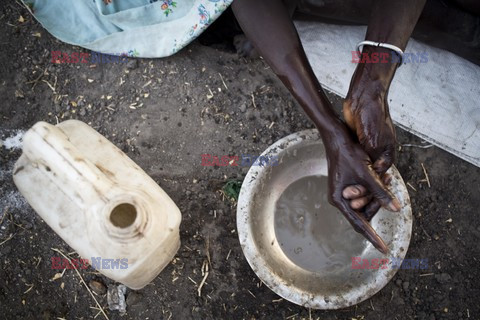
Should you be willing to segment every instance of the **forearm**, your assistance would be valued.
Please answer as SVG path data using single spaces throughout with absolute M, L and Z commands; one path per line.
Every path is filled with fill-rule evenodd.
M 325 140 L 332 132 L 341 131 L 344 125 L 333 110 L 307 59 L 294 25 L 283 4 L 280 0 L 235 0 L 232 6 L 237 19 L 243 31 L 272 69 L 291 92 L 320 131 Z
M 406 46 L 425 4 L 426 0 L 392 0 L 390 1 L 376 0 L 373 3 L 365 40 L 391 44 L 405 50 Z M 375 63 L 359 64 L 352 81 L 368 81 L 369 83 L 377 86 L 377 90 L 387 92 L 396 70 L 398 64 L 389 59 L 387 63 Z M 372 53 L 387 54 L 391 57 L 392 51 L 384 48 L 368 46 L 364 46 L 362 54 L 366 54 L 370 56 Z
M 404 50 L 416 24 L 425 4 L 426 0 L 392 0 L 388 1 L 380 0 L 374 0 L 366 36 L 366 40 L 374 41 L 392 44 Z

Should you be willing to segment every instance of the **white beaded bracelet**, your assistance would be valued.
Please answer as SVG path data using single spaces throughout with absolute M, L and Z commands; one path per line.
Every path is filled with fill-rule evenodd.
M 359 42 L 356 47 L 357 52 L 361 52 L 360 48 L 361 49 L 365 45 L 380 47 L 386 48 L 391 50 L 394 51 L 399 54 L 401 59 L 400 64 L 401 65 L 402 64 L 404 52 L 399 48 L 396 46 L 390 44 L 371 41 L 366 40 L 366 41 Z

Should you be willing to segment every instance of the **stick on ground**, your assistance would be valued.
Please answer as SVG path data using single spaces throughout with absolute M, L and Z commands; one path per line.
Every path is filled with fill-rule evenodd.
M 431 186 L 429 179 L 429 177 L 423 163 L 421 163 L 421 164 L 425 177 L 428 187 L 430 188 Z
M 91 296 L 94 300 L 97 306 L 106 319 L 109 320 L 109 319 L 104 310 L 100 304 L 97 300 L 92 292 L 86 283 L 78 270 L 79 269 L 74 268 L 74 269 L 81 280 L 82 284 L 86 287 L 87 291 L 89 292 Z M 60 254 L 71 263 L 72 263 L 70 258 L 69 258 L 62 252 L 58 249 L 54 248 L 50 248 L 54 251 L 59 253 Z

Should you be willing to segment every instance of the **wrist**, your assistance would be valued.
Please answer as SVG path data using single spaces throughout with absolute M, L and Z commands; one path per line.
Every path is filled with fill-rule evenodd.
M 400 57 L 395 51 L 381 47 L 369 46 L 365 46 L 362 52 L 357 54 L 359 54 L 359 58 L 351 61 L 359 63 L 352 78 L 352 84 L 360 82 L 364 82 L 368 84 L 379 93 L 383 92 L 386 93 L 395 74 L 397 68 L 400 62 Z
M 369 101 L 383 101 L 386 97 L 397 67 L 397 63 L 359 63 L 354 73 L 345 102 L 347 102 L 353 106 L 358 105 L 370 105 Z M 374 53 L 389 53 L 391 50 L 379 47 L 366 47 L 362 52 L 370 55 Z M 376 103 L 372 105 L 382 105 L 377 103 Z
M 317 126 L 327 153 L 327 155 L 331 151 L 337 150 L 341 148 L 347 143 L 348 143 L 352 140 L 351 133 L 344 123 L 338 117 L 336 121 L 332 121 L 328 128 L 320 127 Z

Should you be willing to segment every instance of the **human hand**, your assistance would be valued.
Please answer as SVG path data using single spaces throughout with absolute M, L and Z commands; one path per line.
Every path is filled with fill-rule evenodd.
M 343 107 L 343 112 L 345 120 L 348 126 L 356 135 L 360 144 L 373 162 L 373 168 L 381 177 L 388 170 L 395 160 L 395 130 L 389 112 L 389 108 L 387 100 L 387 94 L 381 89 L 375 88 L 375 84 L 370 84 L 358 83 L 352 88 L 344 102 Z
M 395 161 L 395 130 L 390 116 L 387 98 L 388 90 L 396 68 L 396 64 L 359 64 L 353 76 L 348 93 L 343 105 L 343 112 L 345 120 L 348 126 L 356 136 L 360 144 L 371 159 L 373 168 L 386 185 L 392 179 L 386 172 Z M 380 208 L 381 204 L 370 196 L 362 186 L 352 186 L 344 190 L 346 198 L 351 200 L 352 207 L 362 211 L 367 220 L 371 220 Z M 379 48 L 368 48 L 370 53 L 373 49 L 377 51 L 385 49 Z
M 329 171 L 328 175 L 329 183 L 329 201 L 341 211 L 356 231 L 360 233 L 368 239 L 377 249 L 383 253 L 388 253 L 388 248 L 384 242 L 371 226 L 364 214 L 357 210 L 366 205 L 362 202 L 369 200 L 378 202 L 382 206 L 392 211 L 399 211 L 401 207 L 399 202 L 389 190 L 384 185 L 380 177 L 373 168 L 370 158 L 360 145 L 353 140 L 347 128 L 345 128 L 345 132 L 340 134 L 336 134 L 333 139 L 328 139 L 325 144 L 327 153 Z M 370 197 L 366 197 L 367 193 Z

